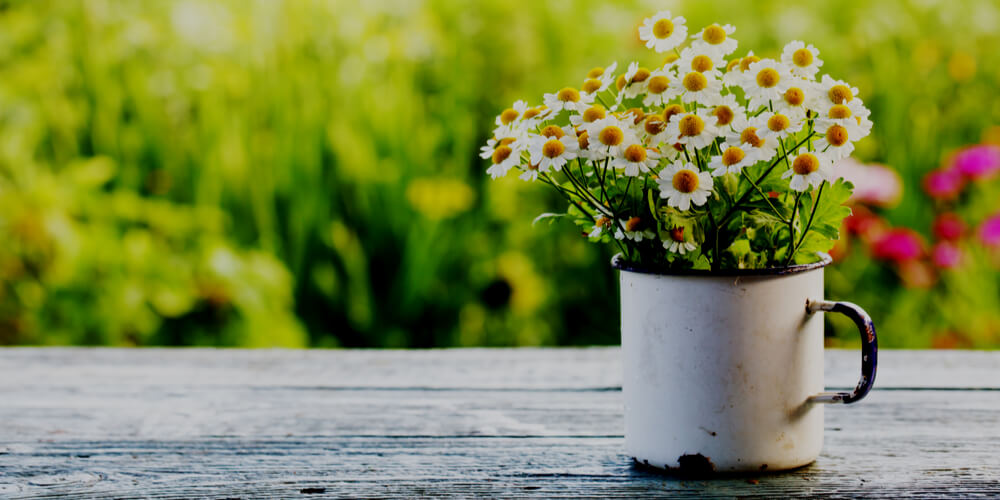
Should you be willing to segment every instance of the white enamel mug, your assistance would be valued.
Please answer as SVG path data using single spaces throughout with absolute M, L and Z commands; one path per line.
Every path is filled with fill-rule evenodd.
M 629 267 L 617 258 L 612 264 L 620 270 L 622 327 L 623 385 L 626 452 L 639 464 L 682 474 L 704 475 L 716 472 L 774 471 L 799 467 L 815 461 L 823 445 L 824 403 L 854 403 L 866 395 L 875 380 L 877 342 L 872 322 L 865 312 L 851 303 L 823 301 L 823 267 L 830 262 L 829 256 L 819 263 L 774 270 L 738 270 L 727 272 L 689 271 L 685 274 L 660 274 Z M 818 311 L 835 311 L 852 317 L 862 333 L 862 379 L 853 393 L 824 392 L 824 347 L 823 320 Z

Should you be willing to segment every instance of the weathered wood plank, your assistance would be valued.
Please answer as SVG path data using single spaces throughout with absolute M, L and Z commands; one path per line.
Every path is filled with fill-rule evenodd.
M 280 387 L 293 386 L 344 388 L 387 388 L 568 389 L 616 388 L 621 386 L 621 368 L 617 346 L 576 349 L 532 349 L 372 350 L 260 350 L 200 349 L 0 348 L 0 387 L 62 385 L 84 377 L 90 384 L 111 385 L 134 384 L 185 386 L 243 385 Z M 881 351 L 877 388 L 979 388 L 1000 389 L 1000 361 L 995 353 L 980 351 L 890 351 Z M 860 370 L 860 352 L 852 350 L 827 350 L 825 363 L 828 387 L 854 387 Z
M 966 497 L 1000 495 L 1000 393 L 994 389 L 1000 356 L 989 352 L 881 353 L 892 391 L 878 388 L 857 406 L 827 408 L 825 449 L 817 464 L 792 473 L 748 478 L 696 481 L 667 478 L 633 468 L 622 450 L 622 421 L 617 350 L 292 351 L 0 349 L 0 497 L 189 498 L 301 498 L 359 496 L 407 497 L 443 494 L 461 496 L 733 497 Z M 858 361 L 853 352 L 830 352 L 827 365 L 852 384 Z

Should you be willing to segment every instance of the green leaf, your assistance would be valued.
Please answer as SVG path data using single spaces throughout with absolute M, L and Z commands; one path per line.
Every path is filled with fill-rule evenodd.
M 808 196 L 802 197 L 802 207 L 800 208 L 799 221 L 801 227 L 808 232 L 802 240 L 802 243 L 795 256 L 795 261 L 800 262 L 803 258 L 807 262 L 815 262 L 815 252 L 827 252 L 833 247 L 834 243 L 839 237 L 839 230 L 844 218 L 851 214 L 851 209 L 844 205 L 849 198 L 853 191 L 853 184 L 839 179 L 832 184 L 827 184 L 822 191 L 816 190 L 811 191 Z M 812 223 L 808 225 L 811 217 Z

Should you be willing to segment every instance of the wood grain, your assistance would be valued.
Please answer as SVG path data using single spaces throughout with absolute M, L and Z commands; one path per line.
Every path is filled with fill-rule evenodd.
M 963 497 L 1000 495 L 1000 382 L 1000 354 L 977 352 L 881 352 L 879 381 L 869 398 L 854 406 L 827 408 L 825 451 L 815 464 L 792 473 L 698 481 L 665 477 L 633 467 L 622 451 L 620 375 L 616 348 L 572 349 L 387 351 L 284 351 L 66 349 L 0 349 L 0 498 L 279 498 L 457 496 L 636 497 L 669 495 L 679 497 Z M 832 384 L 853 385 L 860 362 L 855 351 L 827 351 L 827 372 Z

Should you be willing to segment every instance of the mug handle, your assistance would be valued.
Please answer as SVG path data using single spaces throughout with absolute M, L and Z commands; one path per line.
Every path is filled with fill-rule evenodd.
M 863 399 L 871 389 L 875 381 L 877 364 L 877 338 L 875 328 L 871 318 L 861 307 L 849 302 L 840 302 L 820 300 L 808 300 L 806 306 L 808 312 L 813 313 L 818 311 L 835 312 L 845 315 L 852 319 L 860 331 L 862 343 L 862 371 L 860 380 L 853 392 L 822 392 L 811 397 L 809 401 L 815 403 L 836 403 L 851 404 Z

